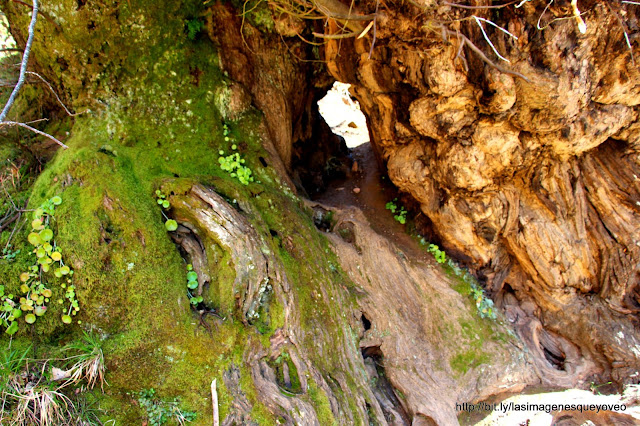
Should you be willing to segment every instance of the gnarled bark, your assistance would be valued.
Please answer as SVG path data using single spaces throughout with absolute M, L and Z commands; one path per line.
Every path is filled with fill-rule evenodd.
M 451 6 L 434 11 L 423 5 L 380 12 L 373 54 L 368 57 L 371 38 L 350 43 L 330 41 L 324 50 L 330 72 L 339 80 L 350 83 L 368 119 L 373 142 L 380 161 L 386 163 L 391 181 L 417 199 L 446 248 L 472 265 L 498 300 L 508 291 L 548 328 L 571 341 L 605 374 L 620 382 L 630 382 L 640 364 L 637 327 L 640 239 L 638 221 L 640 192 L 637 120 L 640 85 L 638 71 L 624 42 L 623 25 L 636 25 L 634 9 L 626 9 L 622 26 L 617 18 L 619 6 L 593 2 L 581 5 L 582 12 L 588 11 L 586 34 L 580 34 L 574 19 L 559 21 L 542 30 L 536 29 L 537 20 L 565 16 L 569 11 L 564 4 L 552 5 L 543 13 L 543 5 L 526 2 L 520 10 L 504 7 L 499 16 L 486 8 L 467 11 Z M 429 31 L 451 16 L 459 18 L 473 14 L 492 19 L 518 37 L 517 42 L 496 30 L 487 32 L 497 48 L 511 59 L 510 69 L 526 76 L 526 80 L 491 67 L 448 31 Z M 457 25 L 489 57 L 491 51 L 473 21 Z M 410 27 L 405 24 L 420 7 L 425 10 Z

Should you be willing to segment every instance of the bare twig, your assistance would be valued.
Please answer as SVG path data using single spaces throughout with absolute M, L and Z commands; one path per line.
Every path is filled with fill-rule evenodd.
M 362 38 L 368 33 L 375 23 L 375 20 L 372 20 L 365 28 L 360 35 L 358 35 L 357 39 L 361 39 Z
M 49 14 L 39 9 L 38 13 L 44 17 L 47 21 L 54 25 L 57 30 L 60 31 L 62 30 L 60 26 L 53 20 Z M 20 0 L 11 0 L 15 3 L 23 5 L 29 8 L 32 8 L 32 6 Z
M 337 34 L 327 34 L 314 32 L 312 33 L 315 37 L 319 38 L 328 39 L 342 39 L 354 37 L 358 36 L 361 32 L 353 32 Z
M 11 121 L 0 121 L 0 127 L 5 126 L 17 126 L 25 128 L 39 135 L 44 136 L 53 141 L 65 149 L 68 149 L 68 146 L 63 143 L 53 136 L 47 133 L 34 128 L 24 123 Z
M 607 5 L 611 13 L 615 17 L 623 31 L 626 43 L 629 50 L 631 56 L 632 64 L 635 65 L 635 61 L 631 43 L 629 38 L 627 25 L 625 23 L 620 17 L 619 15 L 608 2 Z
M 586 25 L 582 17 L 577 5 L 577 0 L 572 0 L 571 2 L 572 12 L 575 19 L 578 25 L 579 31 L 583 34 L 585 34 L 587 29 Z
M 58 95 L 49 82 L 45 79 L 39 74 L 35 72 L 27 71 L 27 74 L 36 76 L 37 77 L 47 86 L 54 95 L 56 98 L 58 102 L 69 116 L 76 116 L 81 114 L 83 113 L 74 113 L 70 112 L 70 111 L 62 101 Z
M 374 18 L 373 23 L 373 35 L 372 42 L 370 47 L 368 59 L 371 59 L 376 40 L 377 34 L 377 20 L 378 19 Z M 376 3 L 375 15 L 377 18 L 379 7 L 379 0 L 377 0 Z
M 495 27 L 514 38 L 517 40 L 518 38 L 514 35 L 508 31 L 497 25 L 491 21 L 474 15 L 473 18 L 479 27 L 483 35 L 483 36 L 494 52 L 499 58 L 509 63 L 511 62 L 502 56 L 497 50 L 489 38 L 484 29 L 480 21 L 485 22 Z
M 486 63 L 491 66 L 506 74 L 512 75 L 521 78 L 527 82 L 531 82 L 528 78 L 522 74 L 508 69 L 492 61 L 476 46 L 465 35 L 461 33 L 450 30 L 443 26 L 440 26 L 444 34 L 457 37 L 459 41 L 463 43 L 467 46 L 475 53 Z
M 212 383 L 211 384 L 212 402 L 213 416 L 213 426 L 220 426 L 219 417 L 218 399 L 217 392 L 217 387 L 216 385 L 217 379 L 213 379 Z
M 15 101 L 16 97 L 24 82 L 30 52 L 34 36 L 36 21 L 37 21 L 38 5 L 38 0 L 33 0 L 33 8 L 32 15 L 28 31 L 28 37 L 23 56 L 20 69 L 20 73 L 18 81 L 11 94 L 0 115 L 0 122 L 4 122 L 5 119 L 11 107 Z
M 501 5 L 496 5 L 474 6 L 462 5 L 460 4 L 445 2 L 442 3 L 447 6 L 455 7 L 465 9 L 475 10 L 476 9 L 498 9 L 506 7 L 516 3 L 518 1 L 514 1 Z
M 25 219 L 20 225 L 19 223 L 22 216 L 22 213 L 20 212 L 18 217 L 16 220 L 16 226 L 14 226 L 5 246 L 5 249 L 7 249 L 16 231 L 19 233 L 24 225 L 27 221 L 29 219 Z

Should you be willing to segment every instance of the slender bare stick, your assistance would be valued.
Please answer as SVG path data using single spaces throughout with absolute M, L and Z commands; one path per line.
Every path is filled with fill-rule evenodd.
M 45 79 L 39 74 L 35 72 L 27 71 L 27 74 L 36 76 L 37 77 L 47 86 L 54 95 L 56 98 L 58 102 L 69 116 L 76 116 L 81 114 L 83 113 L 74 113 L 70 112 L 70 111 L 62 101 L 58 95 L 49 82 Z
M 218 400 L 216 384 L 216 379 L 213 379 L 212 383 L 211 384 L 212 402 L 213 414 L 213 426 L 220 426 L 219 417 Z
M 53 136 L 47 133 L 34 128 L 24 123 L 11 121 L 0 121 L 0 127 L 5 126 L 19 126 L 27 129 L 39 135 L 44 136 L 53 141 L 65 149 L 68 149 L 68 146 L 63 143 Z
M 448 6 L 460 8 L 473 10 L 478 9 L 497 9 L 506 7 L 516 3 L 516 1 L 513 1 L 505 4 L 499 5 L 495 5 L 475 6 L 471 6 L 454 3 L 450 3 L 445 1 L 443 4 Z
M 511 36 L 517 40 L 518 38 L 514 35 L 490 21 L 483 18 L 478 17 L 474 15 L 473 17 L 475 21 L 479 27 L 485 39 L 492 49 L 497 56 L 501 59 L 509 63 L 511 62 L 501 55 L 493 44 L 491 40 L 490 40 L 480 21 L 488 23 L 499 29 L 505 33 Z
M 0 122 L 4 121 L 11 107 L 15 101 L 15 99 L 24 82 L 27 69 L 28 60 L 34 36 L 36 21 L 37 21 L 38 5 L 38 0 L 33 0 L 33 4 L 32 15 L 28 31 L 28 37 L 23 56 L 20 69 L 20 73 L 18 81 L 11 94 L 0 115 Z
M 312 33 L 315 37 L 319 38 L 328 39 L 342 39 L 354 37 L 358 36 L 361 32 L 353 32 L 338 34 L 327 34 L 314 32 Z
M 628 28 L 624 21 L 621 19 L 619 15 L 613 8 L 610 4 L 607 4 L 608 7 L 610 11 L 617 20 L 619 24 L 623 31 L 625 40 L 631 56 L 632 64 L 635 65 L 635 61 L 632 47 L 628 34 Z
M 463 34 L 458 32 L 455 32 L 444 27 L 445 26 L 440 26 L 445 34 L 453 37 L 457 37 L 459 40 L 467 46 L 475 53 L 486 63 L 491 66 L 506 74 L 509 74 L 521 78 L 527 82 L 531 82 L 528 78 L 522 74 L 508 69 L 492 61 L 476 46 Z

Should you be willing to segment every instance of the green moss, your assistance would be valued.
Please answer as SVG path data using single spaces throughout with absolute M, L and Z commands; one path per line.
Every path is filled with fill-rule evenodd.
M 274 360 L 269 362 L 269 365 L 274 369 L 278 383 L 284 394 L 299 394 L 303 392 L 301 385 L 297 369 L 290 356 L 288 353 L 284 352 Z M 289 373 L 290 386 L 286 386 L 284 375 L 284 365 L 287 365 Z
M 331 410 L 329 400 L 325 392 L 321 389 L 313 382 L 309 382 L 308 394 L 311 401 L 313 402 L 320 425 L 336 425 L 338 424 Z
M 205 241 L 212 281 L 206 299 L 227 318 L 211 328 L 211 335 L 200 325 L 200 317 L 190 310 L 185 291 L 185 264 L 168 234 L 153 192 L 162 186 L 164 193 L 184 194 L 195 181 L 205 183 L 242 208 L 256 230 L 263 235 L 268 248 L 281 261 L 292 288 L 292 296 L 301 310 L 301 321 L 313 363 L 324 372 L 343 368 L 334 348 L 344 346 L 345 333 L 352 334 L 345 313 L 355 306 L 355 296 L 347 292 L 353 285 L 339 265 L 326 239 L 318 233 L 304 204 L 281 184 L 273 169 L 263 167 L 257 158 L 267 155 L 261 145 L 258 129 L 262 116 L 251 110 L 238 120 L 227 123 L 243 157 L 259 181 L 244 187 L 218 167 L 218 150 L 230 150 L 223 137 L 221 113 L 213 106 L 216 90 L 225 84 L 212 43 L 191 41 L 184 34 L 184 20 L 200 14 L 202 1 L 189 1 L 167 4 L 133 0 L 119 4 L 101 5 L 101 9 L 61 4 L 46 11 L 65 25 L 64 37 L 48 27 L 33 52 L 64 84 L 75 101 L 73 108 L 92 111 L 76 118 L 67 143 L 71 149 L 58 152 L 27 194 L 33 207 L 57 193 L 64 199 L 56 214 L 55 232 L 60 244 L 75 270 L 74 281 L 82 310 L 79 319 L 105 336 L 104 349 L 110 386 L 98 398 L 106 419 L 114 418 L 120 424 L 139 424 L 141 412 L 133 403 L 133 394 L 144 388 L 155 388 L 165 399 L 180 396 L 186 406 L 198 412 L 197 424 L 211 424 L 209 385 L 217 377 L 222 419 L 232 407 L 232 397 L 220 379 L 231 364 L 241 366 L 241 388 L 253 406 L 251 416 L 260 424 L 273 424 L 275 419 L 260 402 L 242 356 L 251 343 L 267 346 L 273 333 L 285 324 L 285 309 L 277 294 L 265 299 L 256 327 L 248 328 L 232 316 L 236 302 L 233 292 L 235 272 L 228 249 L 213 241 Z M 50 312 L 33 326 L 41 346 L 75 338 L 80 331 L 78 326 L 62 327 L 54 304 Z M 323 424 L 335 423 L 326 394 L 311 382 L 308 395 Z M 26 250 L 5 268 L 0 266 L 0 278 L 14 288 L 28 258 Z M 273 28 L 266 2 L 252 12 L 255 25 Z M 352 378 L 346 377 L 351 390 L 341 394 L 355 411 L 356 403 L 349 398 L 359 393 Z M 287 359 L 294 389 L 300 388 L 299 377 L 292 362 Z M 316 333 L 321 333 L 328 346 L 314 353 Z M 16 247 L 25 247 L 25 230 L 15 235 Z M 91 37 L 86 37 L 86 21 L 96 24 Z M 292 240 L 271 239 L 270 229 Z M 327 261 L 316 264 L 304 260 L 324 257 Z M 26 329 L 17 338 L 27 339 Z M 359 349 L 351 339 L 353 352 Z
M 477 367 L 490 361 L 489 355 L 485 353 L 479 352 L 475 349 L 471 349 L 457 354 L 450 360 L 450 365 L 453 370 L 458 373 L 465 374 L 469 369 Z

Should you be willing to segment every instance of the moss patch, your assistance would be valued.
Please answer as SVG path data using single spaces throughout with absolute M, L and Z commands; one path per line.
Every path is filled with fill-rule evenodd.
M 311 213 L 279 180 L 273 169 L 263 166 L 258 158 L 268 156 L 261 144 L 258 127 L 263 117 L 256 111 L 249 111 L 237 120 L 224 123 L 215 103 L 217 89 L 229 84 L 218 68 L 216 51 L 209 41 L 196 37 L 191 41 L 185 31 L 185 21 L 202 15 L 203 2 L 192 0 L 168 4 L 138 0 L 114 4 L 58 4 L 45 6 L 47 12 L 65 27 L 63 34 L 41 21 L 41 41 L 33 51 L 52 81 L 58 80 L 74 100 L 74 109 L 87 112 L 77 118 L 66 143 L 71 149 L 59 151 L 24 197 L 29 194 L 31 207 L 59 193 L 64 201 L 56 211 L 55 230 L 59 242 L 75 271 L 74 279 L 81 308 L 79 319 L 105 337 L 104 347 L 109 385 L 104 395 L 95 395 L 106 417 L 124 424 L 140 424 L 143 414 L 134 403 L 138 391 L 153 388 L 162 399 L 180 397 L 185 407 L 198 413 L 196 424 L 211 424 L 209 384 L 232 365 L 244 366 L 243 355 L 249 344 L 268 345 L 270 336 L 285 323 L 284 307 L 275 295 L 262 303 L 256 327 L 246 327 L 232 315 L 235 304 L 232 288 L 235 275 L 227 249 L 208 240 L 207 253 L 214 274 L 207 298 L 227 319 L 211 326 L 212 333 L 199 326 L 200 318 L 190 309 L 185 289 L 186 273 L 184 262 L 167 233 L 154 193 L 161 186 L 166 193 L 185 191 L 194 181 L 212 186 L 231 203 L 241 207 L 268 247 L 281 260 L 292 287 L 293 297 L 300 308 L 305 348 L 316 348 L 315 340 L 327 342 L 326 348 L 310 349 L 313 363 L 323 372 L 343 368 L 334 348 L 344 346 L 345 334 L 351 334 L 346 315 L 356 297 L 341 290 L 352 286 L 328 244 L 312 224 Z M 53 306 L 48 318 L 22 330 L 17 340 L 30 341 L 32 334 L 40 347 L 57 345 L 79 336 L 79 326 L 63 327 L 56 319 L 60 315 Z M 231 152 L 231 144 L 222 132 L 225 124 L 257 181 L 245 186 L 218 166 L 219 151 Z M 273 424 L 275 419 L 259 400 L 247 369 L 241 366 L 241 389 L 253 405 L 252 418 L 261 424 Z M 308 396 L 323 424 L 335 424 L 326 393 L 310 380 Z M 0 268 L 0 277 L 15 288 L 29 254 L 24 252 L 5 268 Z M 219 379 L 220 416 L 224 418 L 231 408 L 232 397 Z M 300 388 L 298 374 L 288 360 L 293 389 Z M 16 233 L 16 247 L 25 247 L 26 231 Z M 255 25 L 270 26 L 269 21 L 258 17 Z M 18 24 L 28 16 L 16 9 Z M 92 22 L 91 36 L 87 38 L 86 22 Z M 55 285 L 53 299 L 63 290 Z M 327 259 L 316 264 L 306 259 Z M 272 231 L 281 237 L 272 239 Z

